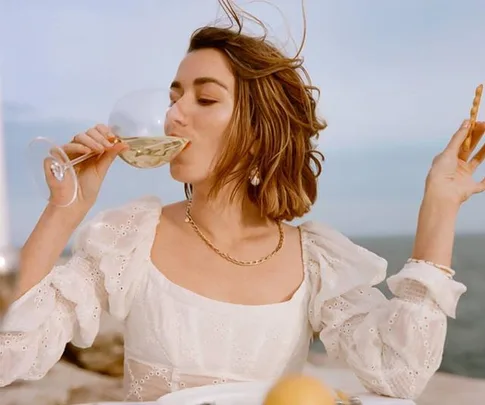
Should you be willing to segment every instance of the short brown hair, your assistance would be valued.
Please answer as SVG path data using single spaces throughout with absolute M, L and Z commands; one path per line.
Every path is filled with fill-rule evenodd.
M 236 93 L 235 108 L 227 132 L 227 139 L 213 173 L 212 195 L 217 194 L 227 183 L 235 184 L 232 199 L 241 191 L 260 208 L 262 216 L 276 220 L 292 220 L 307 213 L 317 198 L 317 179 L 322 170 L 323 155 L 314 149 L 312 141 L 326 126 L 325 121 L 317 118 L 315 92 L 319 95 L 319 90 L 311 84 L 309 76 L 303 66 L 303 59 L 299 56 L 303 47 L 304 39 L 296 56 L 288 57 L 267 40 L 266 29 L 260 21 L 254 18 L 264 29 L 265 34 L 259 37 L 242 34 L 242 19 L 230 0 L 218 0 L 231 22 L 231 27 L 204 26 L 195 31 L 191 36 L 188 52 L 204 49 L 215 49 L 225 55 L 233 71 L 236 81 Z M 253 168 L 258 168 L 261 178 L 261 185 L 254 187 L 248 181 Z M 191 186 L 186 184 L 185 192 L 190 198 Z

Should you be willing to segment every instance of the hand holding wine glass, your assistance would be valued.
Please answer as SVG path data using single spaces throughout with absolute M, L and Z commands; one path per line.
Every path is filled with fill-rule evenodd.
M 91 157 L 72 166 L 76 177 L 78 181 L 70 181 L 69 177 L 74 175 L 68 170 L 64 175 L 67 181 L 59 181 L 51 167 L 53 161 L 47 157 L 44 161 L 44 175 L 50 191 L 49 199 L 52 204 L 62 206 L 72 199 L 76 193 L 76 203 L 88 206 L 94 204 L 101 186 L 110 166 L 120 152 L 128 150 L 130 146 L 122 142 L 116 142 L 117 138 L 105 124 L 99 124 L 85 132 L 77 134 L 71 142 L 61 147 L 61 149 L 70 161 L 89 155 Z M 53 149 L 51 153 L 52 157 L 56 157 L 58 161 L 66 160 L 59 150 Z M 77 186 L 77 191 L 72 189 Z
M 185 139 L 165 134 L 165 122 L 166 114 L 170 108 L 176 108 L 171 105 L 168 91 L 164 89 L 149 89 L 132 92 L 121 98 L 115 105 L 110 115 L 107 125 L 100 124 L 75 136 L 72 142 L 62 147 L 57 146 L 47 138 L 36 138 L 29 145 L 31 168 L 37 184 L 46 199 L 55 206 L 67 207 L 74 203 L 87 203 L 88 207 L 95 202 L 101 184 L 112 162 L 118 154 L 127 164 L 137 168 L 155 168 L 169 162 L 183 150 L 189 141 Z

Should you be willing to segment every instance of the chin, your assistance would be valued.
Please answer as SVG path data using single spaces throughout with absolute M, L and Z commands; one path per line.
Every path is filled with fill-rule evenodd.
M 177 181 L 182 183 L 193 184 L 197 183 L 204 179 L 200 177 L 201 171 L 192 165 L 187 163 L 183 163 L 175 158 L 174 161 L 170 162 L 170 173 L 173 179 Z
M 170 173 L 172 178 L 177 181 L 184 183 L 186 183 L 189 176 L 187 176 L 187 169 L 183 166 L 186 166 L 179 163 L 173 161 L 171 162 L 170 163 Z

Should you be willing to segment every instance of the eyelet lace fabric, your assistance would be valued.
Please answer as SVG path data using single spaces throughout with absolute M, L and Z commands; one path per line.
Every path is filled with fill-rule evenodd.
M 344 358 L 367 389 L 390 397 L 417 398 L 440 365 L 446 332 L 446 318 L 455 316 L 457 302 L 466 289 L 464 285 L 445 276 L 441 271 L 425 263 L 407 263 L 401 271 L 386 281 L 395 296 L 389 300 L 374 286 L 385 279 L 387 264 L 385 260 L 357 245 L 338 232 L 322 224 L 307 222 L 301 226 L 305 277 L 302 284 L 290 300 L 279 304 L 248 306 L 219 302 L 198 295 L 171 282 L 152 265 L 149 255 L 162 206 L 156 197 L 144 197 L 119 208 L 102 212 L 82 227 L 76 239 L 72 258 L 64 265 L 55 267 L 40 283 L 15 302 L 10 309 L 0 332 L 0 387 L 19 379 L 32 380 L 41 379 L 60 358 L 67 342 L 89 348 L 98 333 L 102 311 L 107 311 L 125 323 L 125 381 L 126 399 L 132 401 L 150 401 L 170 392 L 190 387 L 239 381 L 273 380 L 286 373 L 300 371 L 305 363 L 313 333 L 318 332 L 330 355 Z

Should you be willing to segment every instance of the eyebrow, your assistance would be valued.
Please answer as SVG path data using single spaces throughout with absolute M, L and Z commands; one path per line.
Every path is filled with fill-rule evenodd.
M 218 80 L 214 78 L 210 77 L 201 77 L 194 79 L 193 84 L 196 86 L 200 86 L 208 83 L 212 83 L 217 85 L 223 88 L 227 91 L 229 91 L 228 87 L 225 84 Z M 171 89 L 182 89 L 182 84 L 178 81 L 173 81 L 170 86 Z

